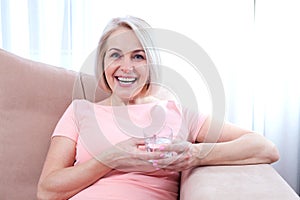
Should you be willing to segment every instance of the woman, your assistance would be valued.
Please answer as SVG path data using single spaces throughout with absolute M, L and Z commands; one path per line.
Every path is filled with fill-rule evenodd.
M 181 109 L 174 101 L 162 101 L 152 97 L 154 81 L 157 77 L 158 57 L 153 50 L 146 48 L 152 40 L 147 32 L 148 24 L 142 20 L 134 17 L 112 19 L 106 28 L 99 42 L 96 74 L 99 79 L 99 85 L 112 94 L 106 99 L 97 103 L 93 103 L 82 100 L 73 101 L 60 120 L 53 134 L 50 147 L 38 185 L 38 199 L 45 199 L 168 199 L 166 200 L 177 199 L 178 193 L 179 172 L 186 169 L 203 165 L 272 163 L 279 158 L 277 149 L 272 143 L 260 135 L 228 123 L 224 124 L 216 144 L 209 143 L 208 131 L 212 120 L 205 115 L 193 113 L 185 109 Z M 148 153 L 145 149 L 145 141 L 142 136 L 144 130 L 155 125 L 171 127 L 175 140 L 170 144 L 162 144 L 157 151 Z

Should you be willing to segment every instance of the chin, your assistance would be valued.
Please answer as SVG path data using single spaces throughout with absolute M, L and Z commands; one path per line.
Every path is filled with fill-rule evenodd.
M 125 89 L 117 90 L 114 91 L 114 95 L 118 96 L 121 100 L 122 99 L 132 100 L 140 96 L 143 96 L 143 88 L 138 88 L 132 89 L 133 88 L 129 89 Z

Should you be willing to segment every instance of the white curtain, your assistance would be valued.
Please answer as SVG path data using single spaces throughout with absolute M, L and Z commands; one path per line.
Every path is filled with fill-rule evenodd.
M 274 165 L 281 174 L 295 189 L 300 194 L 300 100 L 300 81 L 299 77 L 300 57 L 300 29 L 299 25 L 300 21 L 300 1 L 290 0 L 288 1 L 257 1 L 255 29 L 256 43 L 256 71 L 260 74 L 258 78 L 259 82 L 264 84 L 256 84 L 256 93 L 254 101 L 254 109 L 257 108 L 255 113 L 254 118 L 258 120 L 257 115 L 263 116 L 263 120 L 255 123 L 264 130 L 265 135 L 276 143 L 281 153 L 281 160 Z
M 0 47 L 24 57 L 78 71 L 89 54 L 96 48 L 98 40 L 105 25 L 112 17 L 130 15 L 138 16 L 144 19 L 157 28 L 163 28 L 179 32 L 195 41 L 207 51 L 217 67 L 223 80 L 226 94 L 227 113 L 226 117 L 229 121 L 261 133 L 274 142 L 280 150 L 281 159 L 273 166 L 283 177 L 299 194 L 300 190 L 300 109 L 299 74 L 297 69 L 300 65 L 300 32 L 299 28 L 300 20 L 300 5 L 298 0 L 228 0 L 195 1 L 189 0 L 183 1 L 169 0 L 163 1 L 155 0 L 147 2 L 135 0 L 129 1 L 118 0 L 114 1 L 82 0 L 0 0 Z

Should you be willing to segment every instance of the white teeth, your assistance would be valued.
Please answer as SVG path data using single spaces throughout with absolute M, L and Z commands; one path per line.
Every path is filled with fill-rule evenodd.
M 137 79 L 136 78 L 122 77 L 118 77 L 117 79 L 122 82 L 133 82 Z

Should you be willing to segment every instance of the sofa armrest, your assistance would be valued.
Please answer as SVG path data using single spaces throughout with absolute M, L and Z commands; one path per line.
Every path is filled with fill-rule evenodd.
M 298 200 L 300 199 L 294 191 L 273 168 L 271 165 L 265 164 L 260 164 L 258 165 L 228 166 L 212 166 L 200 167 L 190 170 L 188 170 L 182 173 L 182 177 L 180 191 L 180 200 L 218 200 L 220 199 L 225 200 L 238 200 L 236 199 L 251 200 Z

